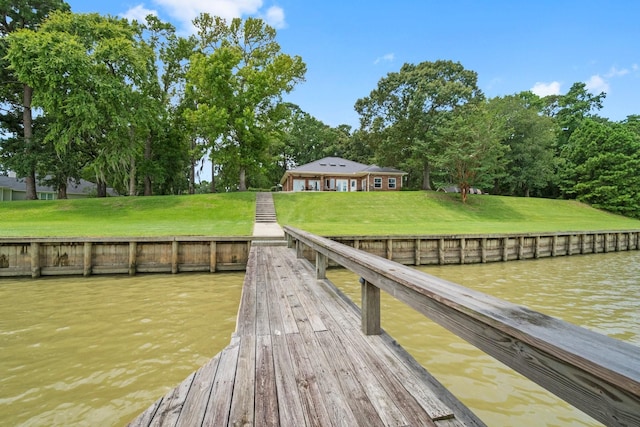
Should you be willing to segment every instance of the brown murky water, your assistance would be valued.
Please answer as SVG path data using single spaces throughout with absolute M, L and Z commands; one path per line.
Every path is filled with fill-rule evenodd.
M 124 425 L 229 344 L 231 334 L 234 329 L 244 273 L 220 274 L 196 274 L 128 276 L 97 276 L 85 278 L 0 279 L 0 426 L 111 426 Z
M 423 271 L 517 304 L 524 305 L 541 312 L 633 344 L 640 347 L 640 252 L 619 253 L 477 265 L 420 267 Z M 382 326 L 425 367 L 490 426 L 558 426 L 601 426 L 596 421 L 515 372 L 383 292 L 382 301 Z M 343 270 L 329 270 L 329 277 L 356 302 L 360 304 L 360 286 L 355 275 Z
M 11 426 L 124 425 L 228 344 L 235 325 L 243 273 L 197 274 L 92 277 L 86 278 L 0 279 L 0 424 Z M 640 346 L 640 252 L 463 266 L 425 267 L 425 271 L 510 301 L 523 305 Z M 397 301 L 383 295 L 383 327 L 490 426 L 595 426 L 600 425 L 588 417 Z M 330 277 L 359 304 L 360 292 L 356 276 L 343 270 L 329 270 Z

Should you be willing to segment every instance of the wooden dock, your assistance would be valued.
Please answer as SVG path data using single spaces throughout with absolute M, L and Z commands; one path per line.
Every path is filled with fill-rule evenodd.
M 236 329 L 229 346 L 128 425 L 132 426 L 244 426 L 253 425 L 312 426 L 403 426 L 407 425 L 448 427 L 484 425 L 384 332 L 379 335 L 365 335 L 361 330 L 360 310 L 327 280 L 317 280 L 315 268 L 308 261 L 296 258 L 296 252 L 281 246 L 254 246 L 250 250 Z

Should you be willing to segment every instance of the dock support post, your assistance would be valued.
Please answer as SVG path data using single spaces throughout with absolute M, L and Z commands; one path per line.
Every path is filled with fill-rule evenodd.
M 40 261 L 40 244 L 36 242 L 31 242 L 31 272 L 32 278 L 39 278 L 41 274 Z
M 571 256 L 572 254 L 572 250 L 573 238 L 572 240 L 573 234 L 572 236 L 571 234 L 567 236 L 567 244 L 566 255 Z
M 319 281 L 320 280 L 326 279 L 326 275 L 327 259 L 326 255 L 316 252 L 316 277 Z
M 86 277 L 90 276 L 92 273 L 92 243 L 90 242 L 85 242 L 84 244 L 84 248 L 83 271 L 83 276 Z
M 415 239 L 414 248 L 415 252 L 414 259 L 414 263 L 417 267 L 421 265 L 421 239 Z
M 508 261 L 509 249 L 508 244 L 509 246 L 509 239 L 510 238 L 506 237 L 502 239 L 503 241 L 503 248 L 502 246 L 503 252 L 502 257 L 502 261 Z
M 520 260 L 524 259 L 524 236 L 520 236 L 518 242 L 518 260 Z
M 386 258 L 389 260 L 393 260 L 393 239 L 387 239 L 386 244 Z
M 440 266 L 445 264 L 445 250 L 444 245 L 445 241 L 442 237 L 438 242 L 438 258 Z
M 137 269 L 137 242 L 133 241 L 132 240 L 129 244 L 129 255 L 128 272 L 130 276 L 135 276 Z
M 366 335 L 378 335 L 381 333 L 380 320 L 380 289 L 362 278 L 360 279 L 361 287 L 361 302 L 362 300 L 361 320 L 362 332 Z
M 535 236 L 534 254 L 534 258 L 537 259 L 540 257 L 540 236 L 538 235 Z
M 356 239 L 353 244 L 354 249 L 360 249 L 360 240 Z
M 217 259 L 217 246 L 216 241 L 211 241 L 210 244 L 210 273 L 215 273 L 216 269 Z
M 617 233 L 616 236 L 616 240 L 615 251 L 618 252 L 621 250 L 621 245 L 622 235 L 621 233 Z
M 460 265 L 465 264 L 466 245 L 466 241 L 465 238 L 460 238 Z
M 557 247 L 557 235 L 553 235 L 552 240 L 551 255 L 552 257 L 556 257 Z
M 481 261 L 482 263 L 486 263 L 487 261 L 486 253 L 487 247 L 487 238 L 482 238 L 481 243 Z
M 172 243 L 172 256 L 171 269 L 171 273 L 174 274 L 178 273 L 178 251 L 179 247 L 178 242 L 177 240 L 173 240 Z

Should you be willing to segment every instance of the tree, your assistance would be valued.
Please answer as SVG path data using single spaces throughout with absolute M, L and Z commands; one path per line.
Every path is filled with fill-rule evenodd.
M 509 132 L 504 137 L 502 143 L 509 148 L 505 153 L 505 173 L 496 179 L 493 192 L 528 197 L 533 193 L 540 196 L 542 190 L 555 180 L 556 162 L 556 156 L 554 150 L 557 132 L 556 122 L 552 118 L 540 114 L 540 99 L 529 91 L 518 94 L 490 99 L 491 108 L 495 109 L 504 119 Z
M 69 150 L 81 150 L 89 156 L 88 166 L 98 183 L 98 196 L 106 196 L 106 180 L 109 172 L 123 170 L 129 167 L 131 157 L 139 147 L 131 144 L 130 126 L 139 120 L 139 89 L 152 73 L 153 53 L 149 47 L 137 41 L 136 36 L 140 29 L 124 20 L 92 14 L 84 15 L 54 12 L 38 31 L 20 30 L 9 37 L 8 58 L 19 79 L 35 89 L 34 104 L 42 108 L 50 124 L 44 141 L 53 143 L 59 154 Z
M 436 166 L 448 172 L 450 177 L 457 185 L 460 190 L 462 202 L 466 203 L 470 188 L 479 185 L 483 186 L 488 185 L 493 181 L 494 174 L 502 168 L 501 158 L 507 147 L 500 143 L 506 134 L 506 123 L 503 117 L 485 103 L 475 103 L 466 105 L 458 109 L 444 127 L 439 130 L 442 148 L 439 154 L 433 157 Z
M 450 61 L 439 60 L 435 62 L 423 62 L 417 65 L 411 64 L 404 64 L 399 72 L 389 73 L 367 97 L 358 100 L 354 107 L 360 115 L 361 130 L 376 135 L 371 139 L 377 160 L 383 165 L 399 166 L 406 170 L 418 170 L 422 177 L 422 189 L 427 190 L 431 189 L 431 162 L 439 150 L 438 130 L 451 116 L 454 110 L 468 103 L 483 99 L 483 95 L 477 85 L 477 74 L 464 68 L 461 64 Z
M 187 77 L 188 97 L 194 101 L 195 108 L 187 112 L 187 117 L 201 132 L 199 136 L 209 144 L 209 149 L 222 171 L 233 171 L 237 173 L 238 190 L 247 190 L 247 172 L 252 169 L 259 169 L 265 158 L 279 115 L 277 108 L 283 94 L 291 91 L 297 83 L 303 80 L 307 68 L 299 56 L 291 56 L 281 53 L 279 44 L 275 41 L 276 31 L 260 19 L 250 18 L 243 21 L 237 17 L 228 24 L 224 19 L 203 14 L 193 22 L 198 30 L 200 52 L 193 55 Z
M 562 189 L 569 195 L 598 208 L 629 216 L 640 217 L 640 177 L 637 172 L 640 168 L 640 135 L 626 123 L 617 123 L 603 122 L 587 118 L 573 133 L 562 153 L 567 162 L 563 172 Z
M 4 159 L 10 159 L 10 167 L 19 174 L 25 176 L 26 186 L 26 200 L 32 200 L 37 199 L 36 186 L 36 175 L 39 147 L 42 138 L 34 137 L 32 107 L 33 87 L 18 78 L 8 66 L 6 56 L 9 44 L 7 36 L 21 29 L 37 30 L 42 21 L 52 12 L 56 10 L 69 11 L 69 5 L 63 1 L 57 0 L 0 0 L 0 13 L 2 18 L 0 22 L 0 80 L 2 84 L 0 91 L 0 104 L 7 108 L 7 112 L 0 115 L 0 124 L 4 131 L 13 136 L 6 140 L 11 142 L 10 149 L 8 144 L 3 144 L 2 150 Z M 14 120 L 21 115 L 21 120 Z

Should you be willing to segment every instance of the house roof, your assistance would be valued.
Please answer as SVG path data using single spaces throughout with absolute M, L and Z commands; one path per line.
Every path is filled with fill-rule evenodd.
M 67 191 L 68 194 L 88 194 L 96 189 L 96 184 L 85 180 L 80 180 L 78 184 L 73 180 L 70 180 L 68 184 Z M 5 176 L 0 176 L 0 188 L 7 188 L 15 191 L 26 192 L 26 182 L 24 178 L 20 178 Z M 41 185 L 37 183 L 36 186 L 36 191 L 44 193 L 55 193 L 56 191 L 53 187 L 49 186 Z M 108 189 L 109 194 L 115 194 L 112 189 Z
M 406 172 L 396 169 L 388 167 L 380 167 L 376 165 L 367 165 L 338 157 L 327 157 L 307 164 L 299 166 L 296 168 L 286 171 L 280 183 L 284 183 L 289 175 L 309 176 L 316 175 L 341 175 L 364 176 L 368 174 L 406 175 Z

